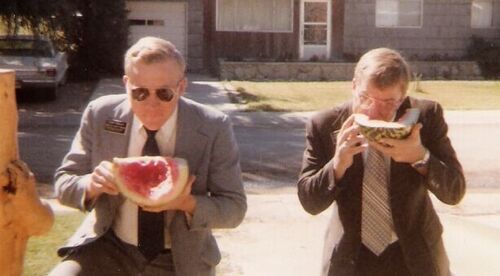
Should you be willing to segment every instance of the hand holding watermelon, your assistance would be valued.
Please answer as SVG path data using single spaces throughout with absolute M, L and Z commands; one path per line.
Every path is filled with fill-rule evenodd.
M 410 164 L 422 159 L 427 151 L 425 147 L 422 145 L 420 137 L 420 132 L 422 128 L 422 124 L 418 122 L 412 129 L 409 136 L 404 139 L 399 139 L 383 138 L 378 142 L 369 142 L 370 146 L 372 146 L 386 155 L 390 156 L 394 160 L 398 162 L 406 163 L 410 163 Z
M 365 139 L 361 134 L 359 125 L 354 124 L 355 115 L 351 115 L 343 124 L 340 130 L 337 132 L 336 137 L 335 154 L 333 158 L 335 179 L 338 180 L 342 178 L 345 172 L 353 163 L 353 159 L 355 155 L 360 153 L 367 149 L 367 145 Z
M 86 188 L 86 200 L 92 200 L 96 198 L 100 195 L 104 193 L 112 195 L 117 195 L 119 192 L 114 180 L 114 176 L 112 170 L 113 164 L 108 161 L 102 161 L 94 170 L 91 176 L 91 181 Z
M 194 197 L 191 193 L 192 184 L 193 184 L 196 178 L 194 175 L 190 175 L 185 186 L 183 191 L 174 199 L 164 204 L 156 206 L 140 206 L 145 210 L 151 212 L 160 212 L 168 210 L 181 210 L 186 212 L 192 215 L 196 206 L 196 201 Z

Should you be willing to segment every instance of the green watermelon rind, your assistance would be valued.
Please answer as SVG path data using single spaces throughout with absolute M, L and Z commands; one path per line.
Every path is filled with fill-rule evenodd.
M 360 132 L 364 137 L 371 141 L 378 142 L 383 138 L 400 139 L 404 139 L 410 135 L 413 125 L 414 124 L 409 125 L 401 123 L 395 122 L 385 122 L 368 120 L 366 115 L 362 114 L 355 114 L 355 123 L 359 126 Z M 373 126 L 376 124 L 377 126 Z
M 140 206 L 149 207 L 158 207 L 166 204 L 178 197 L 182 192 L 187 183 L 189 175 L 189 171 L 187 161 L 181 158 L 173 158 L 158 156 L 145 156 L 141 157 L 113 158 L 113 173 L 115 182 L 121 194 L 133 202 Z M 178 174 L 176 183 L 173 187 L 168 189 L 163 185 L 159 185 L 159 189 L 155 190 L 149 199 L 140 194 L 132 190 L 124 183 L 125 181 L 120 174 L 119 169 L 121 164 L 125 164 L 133 162 L 148 161 L 161 160 L 165 160 L 168 158 L 172 160 L 176 163 Z M 168 179 L 163 182 L 170 181 L 170 179 Z

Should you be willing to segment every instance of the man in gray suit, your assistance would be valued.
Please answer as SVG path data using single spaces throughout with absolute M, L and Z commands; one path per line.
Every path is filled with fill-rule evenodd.
M 238 150 L 229 117 L 220 112 L 182 97 L 186 89 L 185 64 L 183 57 L 171 43 L 157 38 L 147 37 L 140 40 L 129 49 L 125 56 L 125 74 L 123 78 L 127 94 L 106 96 L 91 102 L 83 114 L 81 125 L 70 150 L 55 174 L 56 192 L 61 203 L 89 213 L 82 224 L 66 245 L 59 249 L 58 254 L 64 257 L 63 261 L 52 270 L 51 275 L 212 275 L 221 257 L 217 244 L 211 232 L 211 228 L 233 228 L 240 224 L 246 212 L 246 198 L 242 184 Z M 151 141 L 159 155 L 180 157 L 187 160 L 191 175 L 189 183 L 181 196 L 160 208 L 149 209 L 138 206 L 118 193 L 112 174 L 110 161 L 115 157 L 141 156 Z M 153 223 L 146 218 L 154 217 Z M 156 231 L 151 229 L 159 225 Z

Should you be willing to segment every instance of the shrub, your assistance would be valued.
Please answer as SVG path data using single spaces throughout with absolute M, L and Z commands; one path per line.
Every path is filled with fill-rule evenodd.
M 470 58 L 478 62 L 478 63 L 481 68 L 483 76 L 487 78 L 495 78 L 500 77 L 500 44 L 485 40 L 485 39 L 474 36 L 470 45 L 468 49 L 468 54 Z
M 127 12 L 125 8 L 125 0 L 102 1 L 96 0 L 2 0 L 0 7 L 0 18 L 8 34 L 27 33 L 40 34 L 48 36 L 54 41 L 57 48 L 67 52 L 69 56 L 70 71 L 70 77 L 81 79 L 94 79 L 107 74 L 122 74 L 123 56 L 127 47 L 128 29 Z

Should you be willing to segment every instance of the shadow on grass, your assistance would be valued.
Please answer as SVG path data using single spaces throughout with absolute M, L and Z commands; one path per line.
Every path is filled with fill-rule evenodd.
M 56 215 L 54 225 L 49 233 L 39 237 L 33 237 L 29 240 L 24 262 L 24 270 L 23 275 L 30 276 L 47 275 L 48 273 L 60 260 L 56 252 L 59 247 L 65 244 L 66 240 L 76 231 L 76 229 L 81 223 L 84 217 L 84 214 L 80 212 L 71 212 L 69 213 Z

